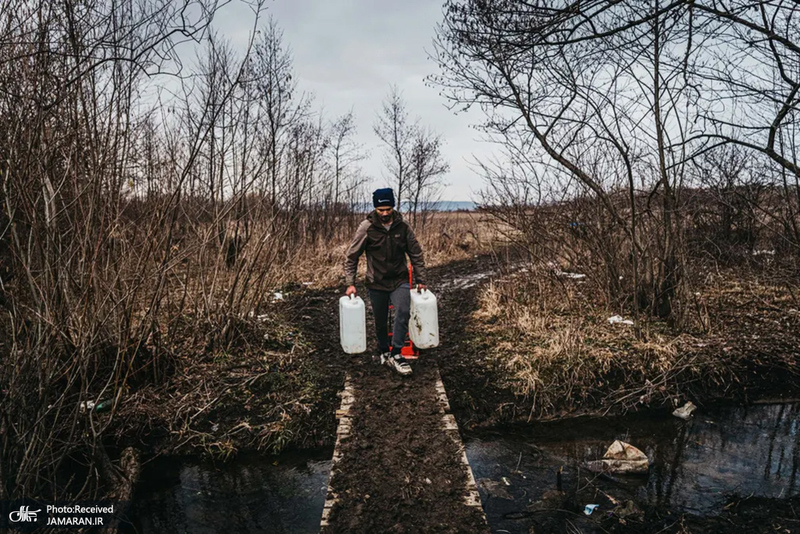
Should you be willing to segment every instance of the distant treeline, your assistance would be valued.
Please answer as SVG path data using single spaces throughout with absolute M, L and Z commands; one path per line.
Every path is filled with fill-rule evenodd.
M 475 202 L 469 201 L 436 201 L 425 204 L 419 208 L 429 211 L 443 212 L 460 211 L 474 211 L 478 206 Z M 353 207 L 356 211 L 365 212 L 371 211 L 373 208 L 372 204 L 366 202 L 357 204 Z M 406 212 L 410 211 L 410 203 L 402 202 L 402 206 L 398 209 L 402 212 Z

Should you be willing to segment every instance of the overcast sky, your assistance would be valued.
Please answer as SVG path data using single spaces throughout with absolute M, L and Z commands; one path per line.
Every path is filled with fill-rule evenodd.
M 445 179 L 448 184 L 442 196 L 443 200 L 470 200 L 483 183 L 469 165 L 473 155 L 488 154 L 491 147 L 479 141 L 480 133 L 469 127 L 482 119 L 479 112 L 456 115 L 445 107 L 446 102 L 437 89 L 424 85 L 425 76 L 438 72 L 438 66 L 428 58 L 426 50 L 431 52 L 436 23 L 442 19 L 442 0 L 274 0 L 268 3 L 264 23 L 270 14 L 284 33 L 284 43 L 292 52 L 299 90 L 315 94 L 318 109 L 323 106 L 325 117 L 330 120 L 353 109 L 358 129 L 358 141 L 369 150 L 370 156 L 362 165 L 366 174 L 373 179 L 372 187 L 380 187 L 388 182 L 382 161 L 382 148 L 372 129 L 377 113 L 392 84 L 398 85 L 412 118 L 419 116 L 423 123 L 441 134 L 445 140 L 444 153 L 451 169 Z M 219 13 L 215 25 L 235 43 L 244 43 L 252 25 L 252 15 L 240 4 L 230 4 Z

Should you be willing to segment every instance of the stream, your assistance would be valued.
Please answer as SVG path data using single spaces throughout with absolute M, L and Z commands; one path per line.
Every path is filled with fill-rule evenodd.
M 683 421 L 665 412 L 618 417 L 577 419 L 485 432 L 466 441 L 467 454 L 479 487 L 484 509 L 494 532 L 528 532 L 535 518 L 561 505 L 547 500 L 557 489 L 558 470 L 562 470 L 562 489 L 571 499 L 576 526 L 588 523 L 626 501 L 670 511 L 704 517 L 718 515 L 729 502 L 750 497 L 783 498 L 798 495 L 800 460 L 798 425 L 799 404 L 769 404 L 746 407 L 727 407 L 696 411 L 691 420 Z M 600 476 L 578 468 L 585 461 L 601 458 L 610 444 L 618 439 L 636 446 L 648 456 L 651 467 L 647 476 Z M 581 512 L 586 504 L 599 504 L 591 519 Z
M 135 531 L 141 533 L 231 534 L 250 533 L 318 533 L 322 510 L 326 495 L 332 448 L 288 453 L 275 456 L 244 454 L 227 463 L 200 462 L 179 458 L 158 458 L 144 466 L 135 497 L 132 515 Z
M 590 525 L 617 504 L 627 501 L 696 516 L 715 516 L 731 501 L 750 497 L 785 498 L 798 494 L 800 459 L 798 424 L 800 404 L 766 404 L 747 407 L 699 408 L 690 421 L 682 421 L 663 411 L 619 417 L 587 418 L 493 429 L 466 436 L 465 445 L 492 532 L 528 534 L 530 527 L 560 506 L 548 501 L 557 488 L 559 470 L 563 495 L 570 495 L 575 526 Z M 226 465 L 172 458 L 158 458 L 145 466 L 135 496 L 133 516 L 137 533 L 287 532 L 302 533 L 318 531 L 330 467 L 331 449 L 287 453 L 279 456 L 241 455 Z M 650 470 L 647 476 L 598 476 L 578 468 L 585 461 L 599 458 L 616 438 L 640 448 L 650 459 Z M 581 513 L 585 504 L 599 504 L 591 518 Z

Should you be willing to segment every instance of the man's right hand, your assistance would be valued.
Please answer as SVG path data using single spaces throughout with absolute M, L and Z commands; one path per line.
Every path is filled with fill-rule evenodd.
M 350 297 L 351 296 L 355 296 L 356 294 L 356 289 L 354 285 L 349 285 L 346 291 L 346 296 Z

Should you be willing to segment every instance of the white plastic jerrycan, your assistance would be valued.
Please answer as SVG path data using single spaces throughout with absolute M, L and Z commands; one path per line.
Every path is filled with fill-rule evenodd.
M 340 337 L 341 345 L 344 351 L 349 354 L 355 354 L 365 352 L 367 347 L 366 338 L 366 330 L 365 307 L 364 301 L 358 296 L 353 297 L 342 296 L 339 301 L 340 333 Z
M 410 306 L 409 335 L 415 346 L 422 349 L 437 347 L 439 343 L 439 335 L 437 301 L 436 297 L 431 292 L 426 289 L 420 292 L 412 289 L 411 294 Z

